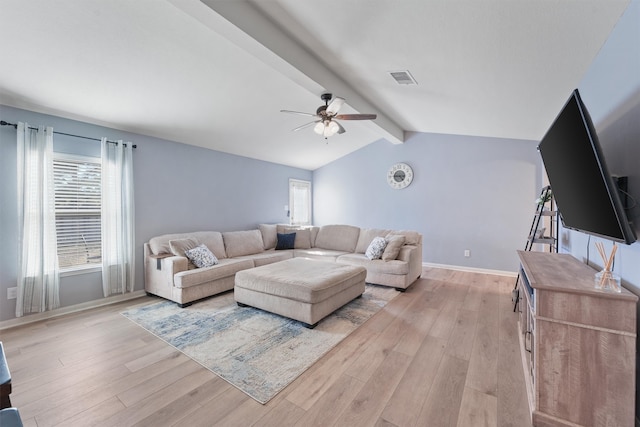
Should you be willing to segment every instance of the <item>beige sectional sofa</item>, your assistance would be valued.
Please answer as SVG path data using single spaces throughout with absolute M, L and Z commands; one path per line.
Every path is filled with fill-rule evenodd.
M 183 307 L 194 301 L 233 289 L 235 274 L 240 271 L 296 257 L 301 257 L 365 267 L 367 271 L 366 282 L 393 287 L 403 291 L 420 277 L 422 269 L 422 235 L 414 231 L 359 228 L 348 225 L 328 225 L 320 227 L 293 227 L 271 224 L 262 224 L 254 230 L 224 232 L 208 231 L 163 235 L 152 238 L 144 246 L 145 289 L 147 293 L 156 295 L 176 302 Z M 185 243 L 204 244 L 218 260 L 218 264 L 209 267 L 195 268 L 184 255 L 179 246 Z M 396 248 L 389 244 L 383 258 L 371 260 L 364 254 L 375 237 L 385 237 L 387 241 L 394 241 Z M 287 234 L 296 232 L 294 249 L 276 250 L 278 234 Z

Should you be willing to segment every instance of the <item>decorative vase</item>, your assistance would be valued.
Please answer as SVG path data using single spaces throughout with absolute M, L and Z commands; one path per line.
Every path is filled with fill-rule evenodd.
M 621 291 L 621 278 L 617 275 L 611 271 L 605 269 L 595 274 L 594 279 L 596 289 L 600 289 L 606 291 L 618 292 L 619 294 Z

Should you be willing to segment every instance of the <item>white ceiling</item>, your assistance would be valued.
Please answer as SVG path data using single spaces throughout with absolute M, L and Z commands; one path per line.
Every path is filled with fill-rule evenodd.
M 331 0 L 317 1 L 141 0 L 0 0 L 0 39 L 3 45 L 0 66 L 0 103 L 268 161 L 312 170 L 382 138 L 394 143 L 403 143 L 403 132 L 413 131 L 539 140 L 571 92 L 577 85 L 631 0 Z M 279 113 L 280 109 L 314 112 L 325 90 L 346 98 L 348 104 L 341 112 L 377 113 L 375 122 L 341 122 L 348 132 L 325 140 L 308 128 L 294 133 L 290 130 L 309 121 L 306 117 Z M 418 82 L 417 86 L 398 85 L 387 72 L 408 69 Z

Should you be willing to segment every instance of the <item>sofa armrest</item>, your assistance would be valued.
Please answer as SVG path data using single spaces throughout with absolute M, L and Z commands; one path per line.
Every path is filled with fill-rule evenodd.
M 399 253 L 396 259 L 407 262 L 411 262 L 411 257 L 412 253 L 418 248 L 414 245 L 403 245 L 400 249 Z
M 173 276 L 177 273 L 188 270 L 188 260 L 186 257 L 176 256 L 169 256 L 161 259 L 161 270 L 165 270 L 167 274 Z
M 410 279 L 409 283 L 411 283 L 422 275 L 422 245 L 420 244 L 418 245 L 405 245 L 401 248 L 397 259 L 407 262 L 409 265 L 409 271 L 408 275 Z
M 146 243 L 145 246 L 144 269 L 145 275 L 145 291 L 168 299 L 172 299 L 172 289 L 174 286 L 174 278 L 175 274 L 188 269 L 188 260 L 184 257 L 165 254 L 153 255 L 150 252 Z

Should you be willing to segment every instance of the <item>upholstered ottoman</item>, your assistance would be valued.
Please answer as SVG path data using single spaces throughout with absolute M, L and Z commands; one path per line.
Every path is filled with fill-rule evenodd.
M 295 258 L 283 261 L 237 272 L 235 278 L 234 296 L 239 306 L 250 306 L 300 321 L 312 328 L 323 318 L 352 300 L 362 295 L 365 290 L 366 268 L 359 266 L 352 266 L 302 258 Z

